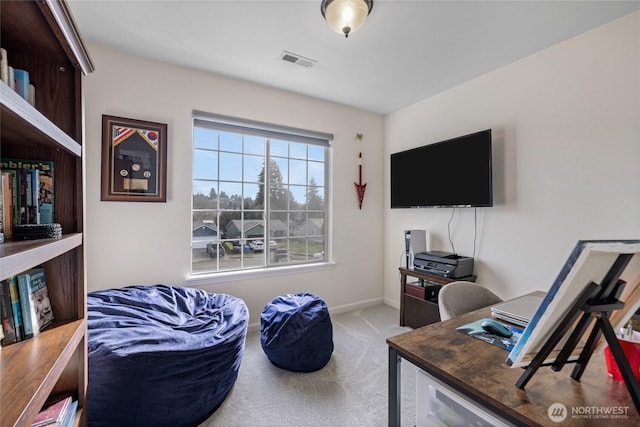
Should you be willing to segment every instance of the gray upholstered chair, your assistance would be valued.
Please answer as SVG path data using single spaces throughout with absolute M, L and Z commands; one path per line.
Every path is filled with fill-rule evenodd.
M 502 299 L 487 288 L 477 283 L 464 281 L 456 281 L 443 286 L 440 290 L 438 296 L 438 303 L 441 320 L 446 320 L 453 317 L 461 315 L 474 310 L 502 302 Z

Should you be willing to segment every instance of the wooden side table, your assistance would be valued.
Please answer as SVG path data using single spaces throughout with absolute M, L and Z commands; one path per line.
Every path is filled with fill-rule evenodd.
M 442 286 L 455 281 L 476 281 L 475 275 L 455 279 L 451 278 L 446 278 L 412 269 L 403 268 L 399 268 L 401 277 L 400 314 L 400 326 L 407 326 L 416 328 L 440 321 L 440 317 L 437 300 L 437 289 Z M 417 284 L 407 283 L 407 277 L 412 277 L 418 279 Z

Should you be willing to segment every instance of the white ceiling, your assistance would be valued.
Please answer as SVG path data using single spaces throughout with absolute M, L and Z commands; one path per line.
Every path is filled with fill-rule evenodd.
M 429 1 L 375 0 L 373 9 L 364 27 L 346 39 L 330 30 L 320 14 L 320 0 L 275 1 L 265 0 L 249 1 L 189 0 L 183 1 L 151 0 L 131 1 L 67 0 L 85 40 L 134 54 L 258 83 L 383 114 L 392 112 L 634 11 L 640 9 L 640 0 L 603 1 Z M 280 59 L 284 50 L 318 61 L 312 68 L 305 68 Z

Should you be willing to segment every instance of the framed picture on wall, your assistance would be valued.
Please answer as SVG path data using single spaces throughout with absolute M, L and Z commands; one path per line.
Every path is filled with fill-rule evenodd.
M 167 124 L 103 115 L 102 120 L 102 150 L 101 201 L 123 201 L 166 202 Z

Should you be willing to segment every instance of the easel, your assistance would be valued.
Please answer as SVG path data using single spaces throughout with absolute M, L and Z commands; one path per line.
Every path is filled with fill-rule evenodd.
M 574 303 L 543 346 L 525 370 L 516 383 L 517 388 L 523 389 L 540 366 L 550 366 L 555 371 L 560 371 L 567 362 L 576 363 L 571 375 L 574 380 L 579 381 L 598 343 L 598 339 L 602 332 L 608 344 L 636 408 L 640 414 L 640 386 L 633 373 L 609 320 L 610 314 L 615 310 L 623 308 L 625 304 L 618 300 L 626 283 L 619 278 L 634 254 L 620 254 L 605 276 L 600 286 L 593 282 L 589 283 Z M 568 361 L 580 340 L 587 331 L 587 327 L 592 323 L 594 317 L 595 323 L 577 360 L 573 361 Z M 574 327 L 563 347 L 552 363 L 544 362 L 554 350 L 562 338 Z

